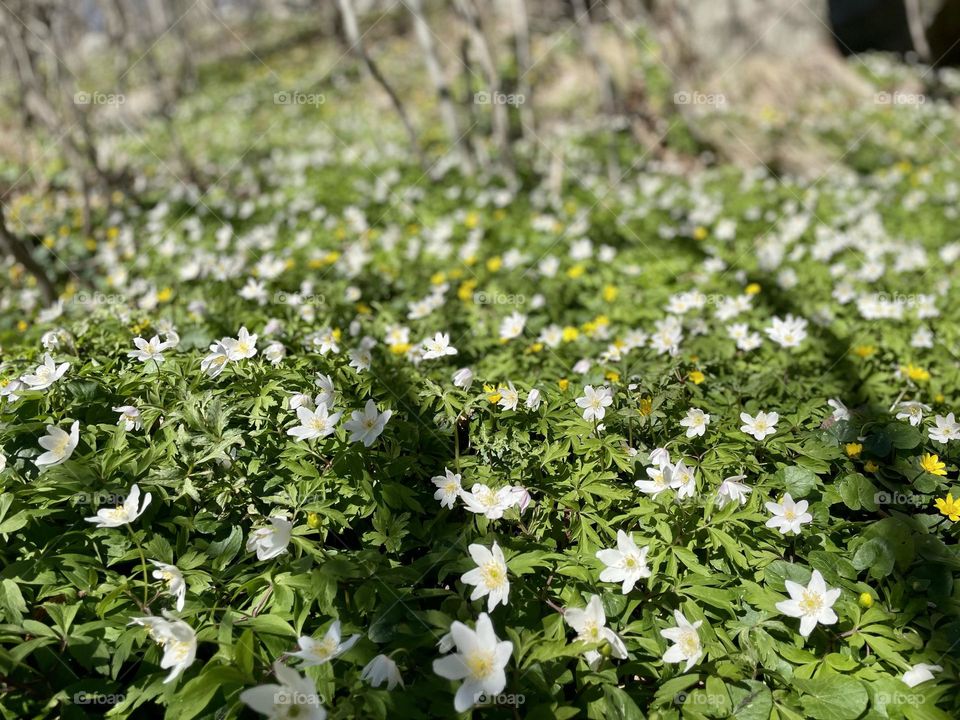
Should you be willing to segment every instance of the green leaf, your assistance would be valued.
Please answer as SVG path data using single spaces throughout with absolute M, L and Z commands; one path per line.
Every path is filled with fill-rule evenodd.
M 869 698 L 867 691 L 862 683 L 855 679 L 839 675 L 810 679 L 794 678 L 793 683 L 804 695 L 801 702 L 808 716 L 816 720 L 854 720 L 866 710 Z

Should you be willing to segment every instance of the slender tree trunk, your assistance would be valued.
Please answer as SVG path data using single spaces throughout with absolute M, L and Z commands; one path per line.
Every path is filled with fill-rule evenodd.
M 469 154 L 464 149 L 464 140 L 459 125 L 449 86 L 439 62 L 433 40 L 433 35 L 425 16 L 421 0 L 407 0 L 407 4 L 414 20 L 415 35 L 422 52 L 429 77 L 434 87 L 442 122 L 450 139 L 452 150 L 466 173 L 473 173 L 473 164 Z
M 382 74 L 366 49 L 359 31 L 356 15 L 352 0 L 336 0 L 342 17 L 344 30 L 351 50 L 362 60 L 370 74 L 386 93 L 402 122 L 407 133 L 411 148 L 419 163 L 425 166 L 425 159 L 415 130 L 403 104 L 393 88 Z
M 492 127 L 494 139 L 500 153 L 502 163 L 508 168 L 512 166 L 512 157 L 509 136 L 509 119 L 506 106 L 502 101 L 502 85 L 499 73 L 477 9 L 472 0 L 455 0 L 455 6 L 464 20 L 480 65 L 484 72 L 488 84 L 492 116 Z
M 517 92 L 524 97 L 519 107 L 523 138 L 530 140 L 536 134 L 536 125 L 533 104 L 533 88 L 528 76 L 532 70 L 531 63 L 531 42 L 526 4 L 525 0 L 510 0 L 514 37 L 515 59 L 517 78 Z

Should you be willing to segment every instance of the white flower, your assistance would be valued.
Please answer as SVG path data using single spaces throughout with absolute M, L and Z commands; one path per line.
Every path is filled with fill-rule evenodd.
M 500 340 L 509 340 L 517 337 L 523 333 L 527 317 L 519 312 L 514 312 L 502 321 L 500 327 Z
M 607 567 L 600 573 L 600 582 L 622 582 L 622 592 L 626 595 L 632 590 L 636 582 L 643 578 L 650 577 L 651 573 L 646 561 L 649 547 L 638 549 L 631 535 L 627 535 L 622 529 L 617 531 L 617 549 L 605 549 L 596 552 L 596 557 Z
M 7 398 L 7 401 L 12 403 L 18 400 L 19 396 L 16 394 L 18 390 L 22 389 L 23 383 L 19 380 L 6 380 L 0 379 L 0 398 Z
M 502 550 L 495 541 L 490 549 L 478 544 L 471 544 L 468 549 L 473 560 L 477 564 L 476 568 L 467 572 L 461 576 L 461 581 L 466 584 L 475 586 L 470 597 L 471 602 L 488 595 L 487 608 L 490 613 L 499 604 L 507 605 L 510 586 L 507 565 Z
M 197 641 L 195 633 L 191 627 L 168 612 L 164 610 L 164 617 L 149 616 L 133 619 L 130 624 L 137 624 L 146 627 L 151 638 L 163 647 L 163 655 L 160 666 L 164 669 L 171 668 L 170 674 L 164 679 L 164 684 L 171 682 L 195 661 L 197 646 Z
M 185 601 L 185 596 L 187 588 L 182 572 L 174 565 L 164 563 L 154 560 L 149 560 L 156 568 L 152 574 L 153 578 L 164 581 L 167 586 L 167 592 L 172 596 L 176 598 L 176 607 L 177 611 L 182 611 Z
M 924 682 L 934 679 L 934 672 L 940 672 L 943 670 L 942 666 L 933 664 L 919 663 L 914 665 L 902 675 L 902 681 L 911 688 Z
M 457 350 L 450 345 L 450 341 L 449 334 L 445 334 L 438 332 L 433 339 L 427 339 L 422 342 L 424 352 L 422 356 L 425 359 L 434 359 L 457 354 Z
M 211 378 L 215 378 L 219 376 L 228 363 L 228 351 L 221 341 L 209 345 L 209 353 L 201 362 L 201 371 Z
M 505 668 L 512 654 L 513 644 L 509 641 L 500 641 L 495 634 L 491 620 L 486 613 L 480 613 L 474 630 L 457 621 L 452 622 L 450 631 L 457 652 L 433 661 L 433 669 L 436 674 L 447 679 L 464 681 L 455 695 L 454 706 L 458 713 L 464 712 L 476 703 L 480 695 L 496 696 L 502 692 L 506 685 Z
M 71 457 L 79 441 L 79 422 L 74 420 L 69 433 L 55 426 L 46 426 L 47 435 L 39 439 L 40 446 L 46 450 L 33 461 L 40 468 L 62 464 Z
M 687 662 L 683 672 L 686 672 L 698 662 L 703 653 L 698 631 L 703 621 L 699 620 L 691 624 L 680 610 L 674 610 L 675 627 L 665 629 L 660 631 L 661 636 L 674 643 L 663 655 L 664 662 L 671 663 Z
M 756 440 L 761 441 L 768 435 L 772 435 L 776 433 L 776 425 L 779 419 L 778 413 L 774 412 L 768 413 L 761 411 L 754 417 L 745 412 L 740 412 L 740 418 L 743 424 L 740 428 L 742 432 L 753 436 Z
M 141 337 L 137 337 L 133 341 L 137 349 L 128 352 L 127 357 L 145 362 L 153 360 L 159 363 L 163 361 L 163 352 L 171 347 L 169 343 L 160 341 L 159 336 L 154 335 L 148 342 Z
M 257 354 L 256 342 L 259 336 L 250 334 L 246 327 L 241 327 L 237 339 L 229 338 L 225 338 L 221 340 L 221 345 L 226 351 L 228 360 L 232 362 L 250 358 Z
M 680 425 L 687 428 L 686 433 L 686 438 L 692 438 L 696 436 L 703 436 L 710 421 L 710 415 L 705 413 L 700 408 L 691 408 L 680 422 Z
M 329 351 L 334 354 L 338 354 L 340 350 L 338 343 L 339 335 L 339 331 L 326 327 L 319 332 L 313 341 L 314 345 L 318 345 L 320 354 L 325 356 Z
M 329 414 L 325 404 L 319 404 L 315 411 L 301 405 L 296 410 L 300 425 L 289 429 L 287 434 L 301 440 L 305 440 L 326 437 L 334 432 L 336 424 L 340 420 L 342 413 Z
M 564 621 L 577 632 L 577 640 L 592 644 L 605 642 L 609 644 L 611 656 L 620 659 L 627 659 L 627 650 L 621 638 L 611 629 L 606 627 L 606 617 L 599 595 L 592 595 L 585 608 L 566 608 L 563 614 Z M 598 650 L 589 650 L 583 655 L 591 669 L 596 669 L 603 657 Z
M 278 661 L 273 665 L 274 673 L 281 684 L 264 684 L 240 692 L 240 700 L 256 712 L 266 716 L 271 720 L 286 720 L 293 718 L 300 720 L 325 720 L 328 715 L 321 705 L 314 681 L 307 677 L 302 677 L 293 669 Z
M 584 387 L 584 395 L 575 400 L 576 404 L 583 409 L 583 419 L 589 421 L 597 421 L 602 420 L 605 416 L 605 408 L 611 405 L 613 401 L 612 391 L 607 387 L 600 387 L 595 389 L 593 386 L 588 385 Z
M 316 386 L 320 388 L 321 392 L 316 396 L 314 401 L 317 406 L 322 404 L 327 406 L 329 409 L 333 409 L 335 404 L 335 387 L 332 378 L 328 375 L 318 374 L 315 382 Z
M 112 410 L 120 414 L 117 424 L 123 426 L 124 430 L 128 432 L 141 429 L 140 413 L 139 409 L 134 406 L 125 406 L 113 407 Z
M 70 366 L 70 363 L 64 363 L 58 366 L 55 363 L 52 357 L 48 353 L 45 354 L 43 363 L 36 368 L 34 373 L 21 376 L 20 381 L 31 390 L 43 390 L 48 388 L 61 378 Z
M 350 350 L 348 353 L 349 365 L 357 370 L 358 373 L 368 370 L 372 363 L 372 354 L 370 349 L 365 347 L 359 347 Z
M 923 412 L 929 412 L 931 408 L 923 403 L 912 401 L 902 402 L 897 406 L 898 411 L 895 418 L 902 420 L 908 420 L 911 425 L 915 427 L 920 425 L 923 419 Z
M 693 496 L 696 491 L 696 476 L 694 470 L 685 465 L 682 459 L 674 465 L 667 466 L 664 470 L 664 476 L 668 483 L 669 487 L 677 491 L 677 498 L 682 499 Z
M 794 348 L 799 346 L 807 336 L 806 330 L 808 323 L 804 318 L 796 318 L 789 314 L 783 319 L 776 317 L 771 318 L 771 325 L 765 329 L 766 334 L 775 342 L 782 347 L 790 348 Z
M 382 433 L 386 424 L 392 415 L 392 411 L 388 409 L 380 414 L 373 400 L 369 399 L 366 404 L 363 412 L 355 411 L 351 413 L 351 419 L 344 424 L 344 428 L 351 433 L 350 442 L 362 442 L 365 447 L 370 447 Z
M 765 524 L 768 528 L 776 528 L 783 534 L 799 534 L 803 524 L 812 522 L 812 515 L 807 512 L 808 503 L 805 499 L 795 503 L 788 492 L 783 497 L 780 504 L 766 501 L 765 506 L 773 515 Z
M 468 390 L 474 379 L 474 374 L 470 368 L 465 367 L 457 370 L 452 377 L 454 386 L 464 390 Z
M 360 638 L 360 634 L 355 634 L 346 640 L 341 642 L 340 620 L 335 620 L 325 634 L 322 640 L 318 641 L 308 636 L 300 637 L 298 643 L 300 650 L 288 654 L 304 660 L 303 667 L 308 667 L 325 664 L 342 654 L 350 650 Z
M 461 497 L 468 511 L 478 514 L 482 514 L 489 519 L 493 520 L 502 518 L 505 511 L 516 503 L 510 485 L 495 491 L 483 484 L 478 483 L 473 485 L 470 492 L 461 492 Z
M 256 551 L 257 557 L 261 561 L 271 559 L 285 553 L 291 537 L 292 523 L 280 515 L 269 518 L 271 526 L 259 528 L 251 531 L 246 542 L 246 548 L 248 552 Z
M 519 401 L 519 394 L 511 381 L 506 388 L 501 387 L 499 390 L 501 396 L 498 405 L 504 410 L 515 410 Z
M 843 402 L 838 399 L 828 399 L 828 405 L 834 410 L 831 416 L 834 421 L 849 420 L 850 418 L 850 412 Z
M 522 486 L 507 486 L 509 493 L 508 502 L 512 505 L 516 505 L 522 515 L 531 502 L 531 496 L 529 490 Z
M 452 509 L 462 490 L 461 483 L 461 474 L 455 474 L 447 468 L 444 476 L 435 476 L 431 479 L 437 489 L 433 497 L 440 501 L 441 506 Z
M 97 527 L 101 528 L 110 527 L 117 527 L 131 523 L 141 515 L 149 505 L 152 500 L 152 496 L 149 492 L 144 495 L 142 506 L 140 502 L 140 490 L 137 484 L 133 484 L 123 504 L 114 508 L 102 509 L 98 511 L 96 516 L 85 518 L 85 521 L 97 523 Z
M 747 495 L 752 491 L 748 485 L 738 482 L 746 477 L 745 475 L 736 475 L 724 479 L 718 489 L 716 505 L 720 510 L 732 501 L 742 505 L 747 502 Z
M 841 594 L 841 589 L 831 589 L 827 587 L 822 576 L 818 570 L 813 570 L 809 583 L 806 587 L 790 580 L 785 580 L 785 585 L 791 599 L 776 603 L 776 608 L 781 612 L 791 617 L 801 618 L 800 632 L 803 637 L 809 636 L 817 624 L 831 625 L 837 622 L 838 618 L 832 607 Z
M 372 687 L 378 687 L 385 682 L 387 683 L 387 689 L 391 691 L 398 685 L 404 687 L 403 681 L 396 664 L 392 659 L 383 654 L 379 654 L 366 664 L 362 670 L 360 675 L 361 679 L 368 681 Z
M 936 428 L 929 429 L 929 436 L 931 440 L 942 443 L 946 443 L 950 441 L 960 439 L 960 425 L 956 422 L 954 413 L 950 413 L 946 416 L 935 415 L 935 420 Z
M 669 461 L 661 464 L 651 466 L 646 468 L 646 473 L 650 479 L 645 481 L 643 480 L 637 480 L 634 484 L 641 492 L 655 497 L 661 492 L 668 489 L 670 485 L 669 471 L 671 468 Z
M 540 391 L 537 389 L 531 389 L 528 394 L 524 406 L 533 411 L 535 411 L 539 409 L 542 400 Z
M 274 366 L 279 365 L 286 356 L 287 351 L 284 345 L 278 342 L 273 342 L 267 346 L 264 351 L 264 357 Z
M 5 454 L 0 449 L 0 472 L 2 472 L 6 469 L 7 461 Z

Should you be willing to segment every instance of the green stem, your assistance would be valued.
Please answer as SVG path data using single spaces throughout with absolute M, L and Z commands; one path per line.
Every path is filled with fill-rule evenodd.
M 148 573 L 148 567 L 142 545 L 133 530 L 129 523 L 126 526 L 131 537 L 137 547 L 140 556 L 144 581 L 143 594 L 144 608 L 148 607 L 149 578 Z

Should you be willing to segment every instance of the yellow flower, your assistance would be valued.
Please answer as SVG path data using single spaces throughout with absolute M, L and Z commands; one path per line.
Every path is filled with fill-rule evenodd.
M 865 462 L 864 467 L 865 471 L 873 473 L 879 469 L 879 464 L 872 460 Z
M 618 289 L 613 285 L 607 284 L 603 289 L 603 299 L 607 302 L 612 303 L 617 297 L 618 293 Z
M 645 397 L 640 400 L 638 409 L 640 414 L 643 416 L 649 416 L 652 412 L 652 398 L 648 397 Z
M 457 293 L 460 300 L 464 302 L 470 301 L 473 297 L 473 293 L 477 285 L 477 281 L 473 279 L 468 279 L 461 284 Z
M 398 355 L 402 355 L 406 353 L 411 349 L 412 345 L 409 343 L 398 343 L 388 346 L 391 352 Z
M 110 240 L 114 240 L 118 238 L 119 234 L 119 228 L 112 226 L 107 229 L 107 238 Z
M 542 342 L 535 342 L 530 346 L 528 351 L 532 353 L 538 353 L 542 351 L 544 346 Z
M 854 354 L 864 359 L 876 353 L 876 348 L 871 345 L 857 345 L 853 350 Z
M 872 595 L 868 592 L 862 592 L 859 597 L 859 604 L 865 608 L 869 608 L 873 606 L 874 602 Z
M 571 342 L 577 339 L 579 335 L 579 332 L 577 328 L 570 326 L 568 326 L 562 329 L 562 340 L 565 342 Z
M 934 454 L 925 453 L 921 456 L 920 465 L 923 470 L 930 474 L 940 476 L 944 476 L 947 474 L 944 463 L 939 459 L 938 455 Z
M 487 396 L 488 401 L 492 404 L 496 404 L 500 401 L 502 397 L 501 393 L 497 392 Z
M 863 446 L 861 443 L 851 442 L 844 445 L 846 454 L 851 458 L 858 458 L 863 450 Z
M 705 379 L 705 374 L 698 370 L 695 370 L 689 373 L 689 377 L 692 382 L 697 385 L 701 384 Z
M 97 243 L 95 239 L 91 238 L 87 238 L 84 243 L 85 249 L 91 252 L 95 251 L 97 247 Z
M 315 529 L 320 526 L 320 520 L 319 515 L 315 512 L 309 512 L 307 518 L 307 523 L 310 527 Z
M 356 308 L 357 313 L 363 315 L 368 315 L 372 313 L 370 306 L 364 303 L 357 303 Z
M 952 497 L 952 494 L 948 493 L 945 499 L 936 499 L 935 504 L 940 513 L 948 517 L 953 522 L 960 520 L 960 502 Z
M 701 241 L 707 238 L 708 234 L 707 229 L 699 225 L 693 232 L 693 238 L 696 240 Z
M 449 277 L 454 280 L 459 279 L 463 276 L 463 272 L 460 268 L 455 268 L 449 272 Z
M 564 378 L 558 381 L 558 385 L 561 390 L 562 391 L 566 391 L 569 386 L 569 380 Z
M 324 259 L 328 264 L 332 264 L 336 262 L 340 257 L 340 253 L 336 251 L 330 251 L 325 255 Z
M 436 272 L 430 279 L 431 284 L 435 285 L 439 285 L 445 282 L 446 278 L 446 274 L 443 272 Z
M 620 377 L 619 373 L 614 371 L 610 371 L 605 374 L 605 378 L 611 382 L 615 383 L 619 381 Z
M 901 368 L 903 373 L 906 374 L 909 379 L 918 382 L 924 382 L 930 380 L 930 374 L 926 369 L 909 363 L 907 366 Z
M 937 393 L 934 397 L 934 402 L 938 404 L 942 404 L 945 400 L 945 396 L 941 393 Z
M 55 245 L 55 239 L 53 235 L 48 235 L 43 238 L 42 244 L 47 248 L 52 249 Z
M 567 276 L 571 279 L 576 279 L 580 277 L 584 274 L 585 270 L 583 265 L 578 264 L 570 268 L 567 272 Z
M 468 229 L 472 229 L 476 227 L 479 221 L 479 217 L 477 213 L 472 211 L 465 216 L 464 223 Z
M 310 269 L 317 269 L 321 268 L 325 265 L 325 261 L 321 258 L 313 258 L 309 260 L 308 265 Z
M 157 302 L 168 302 L 172 298 L 173 292 L 171 288 L 167 287 L 168 288 L 164 288 L 157 293 Z
M 751 283 L 746 286 L 745 291 L 746 295 L 755 295 L 761 293 L 761 288 L 760 284 L 756 283 Z
M 28 325 L 26 321 L 20 320 L 17 324 L 18 331 L 22 332 L 26 331 L 29 326 Z
M 487 260 L 486 265 L 487 270 L 491 272 L 496 272 L 501 269 L 502 265 L 502 260 L 498 255 Z

